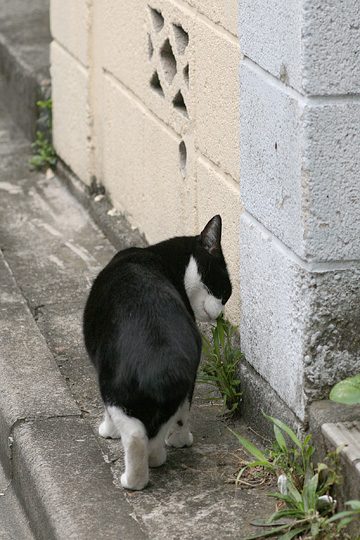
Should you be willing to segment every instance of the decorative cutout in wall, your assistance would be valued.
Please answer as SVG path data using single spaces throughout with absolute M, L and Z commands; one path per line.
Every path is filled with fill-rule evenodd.
M 169 39 L 167 39 L 162 46 L 160 50 L 160 55 L 161 63 L 166 80 L 170 84 L 173 80 L 177 72 L 177 68 L 176 59 L 173 52 Z
M 189 77 L 189 59 L 187 56 L 187 50 L 189 43 L 189 33 L 179 24 L 168 20 L 160 10 L 149 6 L 148 43 L 148 57 L 153 69 L 150 84 L 151 89 L 168 102 L 169 106 L 186 118 L 188 118 L 188 109 L 186 103 L 188 96 L 190 82 Z
M 157 71 L 155 71 L 152 76 L 150 83 L 151 88 L 163 97 L 164 97 L 164 93 L 161 85 Z
M 153 55 L 154 49 L 152 41 L 150 34 L 148 34 L 148 53 L 149 59 L 151 59 Z
M 184 79 L 186 83 L 187 87 L 189 87 L 189 64 L 187 64 L 183 70 Z
M 162 15 L 158 10 L 151 8 L 150 7 L 150 12 L 153 26 L 156 32 L 160 32 L 164 25 L 164 19 Z
M 180 112 L 186 116 L 188 116 L 187 113 L 187 108 L 182 94 L 180 90 L 179 91 L 176 95 L 173 100 L 173 104 L 176 109 Z
M 184 54 L 185 50 L 188 45 L 189 41 L 189 36 L 188 34 L 181 26 L 173 24 L 173 30 L 177 47 L 179 54 Z

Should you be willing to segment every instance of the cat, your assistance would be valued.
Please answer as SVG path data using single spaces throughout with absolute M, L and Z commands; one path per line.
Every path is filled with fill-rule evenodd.
M 104 419 L 99 427 L 99 434 L 104 437 L 116 438 L 121 437 L 125 453 L 125 471 L 120 478 L 124 489 L 142 490 L 149 482 L 149 467 L 159 467 L 166 462 L 166 445 L 176 447 L 192 446 L 193 438 L 189 428 L 189 413 L 201 351 L 201 337 L 195 321 L 214 321 L 219 316 L 231 294 L 232 288 L 221 246 L 222 217 L 215 215 L 198 236 L 176 237 L 145 248 L 131 248 L 118 252 L 95 279 L 86 304 L 83 323 L 84 339 L 88 354 L 98 373 L 100 391 L 105 407 Z

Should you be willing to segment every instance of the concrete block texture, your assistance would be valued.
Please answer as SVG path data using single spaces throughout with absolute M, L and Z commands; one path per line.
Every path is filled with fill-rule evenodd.
M 196 30 L 194 38 L 195 58 L 195 73 L 193 90 L 195 97 L 195 135 L 196 145 L 200 152 L 216 163 L 224 172 L 230 174 L 234 179 L 239 180 L 240 171 L 239 162 L 239 124 L 240 94 L 238 68 L 240 60 L 240 50 L 237 40 L 228 38 L 223 32 L 218 32 L 203 19 L 198 19 L 196 23 Z
M 302 0 L 289 0 L 285 2 L 281 0 L 239 0 L 239 29 L 240 49 L 244 55 L 279 79 L 297 89 L 301 89 L 301 75 L 299 61 L 301 54 L 301 48 Z
M 240 279 L 241 313 L 240 331 L 242 351 L 250 364 L 272 387 L 300 420 L 304 420 L 305 406 L 302 340 L 309 309 L 306 294 L 308 283 L 306 272 L 295 263 L 286 251 L 279 249 L 274 237 L 245 212 L 242 215 L 240 225 Z
M 311 103 L 305 106 L 302 117 L 304 134 L 302 170 L 302 196 L 303 234 L 306 256 L 312 259 L 335 260 L 360 260 L 360 185 L 359 181 L 360 169 L 360 101 L 351 99 L 332 103 Z
M 111 74 L 126 88 L 133 93 L 154 113 L 179 134 L 183 134 L 189 131 L 190 121 L 194 114 L 189 88 L 193 72 L 193 49 L 191 45 L 193 21 L 190 14 L 165 0 L 155 0 L 149 3 L 138 0 L 131 2 L 118 2 L 114 0 L 107 0 L 102 11 L 102 31 L 99 46 L 103 47 L 103 67 L 106 72 Z
M 51 46 L 51 64 L 53 111 L 53 139 L 55 148 L 60 158 L 70 165 L 72 169 L 84 182 L 89 184 L 91 175 L 90 168 L 91 126 L 90 111 L 88 105 L 88 72 L 81 63 L 76 61 L 63 47 L 54 41 Z
M 238 66 L 240 51 L 236 33 L 236 1 L 221 6 L 216 3 L 170 0 L 129 1 L 80 2 L 78 6 L 71 6 L 65 19 L 61 17 L 61 3 L 54 0 L 52 4 L 52 24 L 55 41 L 52 47 L 52 61 L 54 112 L 54 141 L 57 152 L 74 173 L 89 185 L 93 177 L 105 185 L 115 207 L 125 212 L 134 226 L 139 227 L 150 243 L 175 235 L 194 234 L 202 225 L 197 199 L 197 156 L 201 155 L 213 165 L 216 179 L 218 173 L 228 179 L 229 185 L 239 180 L 239 99 Z M 232 240 L 229 256 L 232 261 L 238 261 L 236 243 Z M 80 16 L 81 28 L 77 36 L 70 30 Z M 229 213 L 233 215 L 233 200 L 228 200 Z M 220 211 L 218 205 L 212 204 L 214 214 Z M 233 271 L 237 273 L 235 263 L 231 263 Z M 216 180 L 212 189 L 219 190 Z M 199 200 L 207 197 L 199 193 Z M 232 196 L 226 187 L 224 193 Z
M 107 76 L 105 81 L 104 142 L 104 185 L 111 193 L 114 204 L 126 213 L 132 222 L 138 224 L 141 230 L 146 231 L 147 239 L 151 242 L 159 241 L 175 235 L 193 234 L 195 228 L 194 199 L 194 184 L 191 175 L 191 146 L 184 156 L 180 150 L 181 139 L 148 111 L 136 99 L 111 77 Z M 119 126 L 121 126 L 121 139 L 119 139 Z
M 217 25 L 227 30 L 236 37 L 238 33 L 238 0 L 228 0 L 224 2 L 220 2 L 216 0 L 186 0 L 190 5 L 197 9 L 198 12 L 206 16 L 206 17 Z
M 154 0 L 148 3 L 137 1 L 130 3 L 107 0 L 103 12 L 102 45 L 105 71 L 111 74 L 125 87 L 132 92 L 157 116 L 181 135 L 192 133 L 196 135 L 195 142 L 197 148 L 235 178 L 239 177 L 238 165 L 239 139 L 238 131 L 239 111 L 239 93 L 238 76 L 239 46 L 236 39 L 225 31 L 221 31 L 203 17 L 198 17 L 197 12 L 184 4 L 167 0 Z M 227 143 L 225 147 L 221 143 L 225 137 Z M 227 84 L 220 84 L 225 79 Z
M 91 29 L 91 8 L 92 0 L 76 0 L 76 3 L 72 0 L 51 0 L 50 13 L 50 26 L 52 37 L 85 66 L 89 66 L 90 61 L 89 54 L 89 45 L 91 37 L 90 33 Z
M 360 263 L 353 263 L 351 267 L 341 266 L 318 271 L 309 275 L 309 301 L 310 313 L 306 324 L 304 336 L 304 361 L 305 391 L 310 401 L 327 397 L 332 386 L 340 380 L 360 372 L 360 338 L 359 334 L 360 322 Z
M 359 56 L 360 40 L 359 28 L 360 8 L 358 0 L 330 0 L 326 2 L 320 0 L 284 1 L 256 0 L 240 0 L 239 5 L 239 32 L 241 49 L 244 55 L 285 83 L 304 94 L 313 95 L 333 95 L 358 93 L 360 88 L 360 60 Z
M 313 400 L 326 397 L 332 385 L 346 376 L 360 372 L 360 343 L 358 333 L 360 321 L 360 293 L 359 266 L 350 267 L 340 264 L 312 266 L 306 265 L 252 217 L 245 212 L 241 219 L 240 253 L 241 315 L 241 344 L 246 357 L 253 367 L 267 380 L 280 396 L 300 418 L 304 418 L 305 405 Z
M 338 100 L 304 99 L 269 77 L 245 59 L 240 70 L 241 94 L 240 167 L 242 174 L 241 191 L 244 207 L 288 246 L 304 259 L 316 261 L 360 259 L 360 239 L 358 233 L 360 226 L 358 207 L 360 199 L 360 186 L 358 180 L 360 172 L 360 154 L 359 150 L 360 130 L 360 102 L 351 98 Z
M 198 212 L 198 231 L 217 213 L 221 213 L 223 224 L 222 241 L 222 245 L 232 283 L 233 289 L 232 295 L 225 308 L 226 316 L 229 316 L 234 323 L 238 323 L 240 318 L 240 304 L 239 300 L 240 296 L 239 285 L 239 216 L 242 210 L 241 206 L 239 188 L 232 179 L 230 179 L 214 168 L 210 162 L 200 156 L 197 161 L 197 191 L 196 204 Z
M 302 46 L 302 67 L 303 89 L 307 94 L 324 95 L 360 93 L 360 3 L 356 0 L 305 0 L 303 1 Z
M 302 130 L 297 100 L 266 79 L 247 62 L 242 61 L 240 71 L 241 113 L 240 134 L 240 143 L 241 197 L 246 209 L 258 219 L 278 237 L 288 245 L 299 252 L 303 252 L 300 216 L 301 212 L 301 153 L 300 142 Z

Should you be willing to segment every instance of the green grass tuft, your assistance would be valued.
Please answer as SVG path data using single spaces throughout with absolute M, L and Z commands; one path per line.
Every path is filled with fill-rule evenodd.
M 46 131 L 37 131 L 35 141 L 32 145 L 34 155 L 30 160 L 30 165 L 36 169 L 41 170 L 49 167 L 53 169 L 55 167 L 57 160 L 57 156 L 51 141 L 52 119 L 52 99 L 42 101 L 38 101 L 37 105 L 46 117 Z
M 278 478 L 278 491 L 269 495 L 277 501 L 277 510 L 265 523 L 255 524 L 264 527 L 264 531 L 244 540 L 255 540 L 263 538 L 276 538 L 280 540 L 300 539 L 305 540 L 344 540 L 350 538 L 345 529 L 353 520 L 360 520 L 360 501 L 347 501 L 345 511 L 335 513 L 336 502 L 333 498 L 333 487 L 340 483 L 341 479 L 338 473 L 339 450 L 327 454 L 324 464 L 319 462 L 315 468 L 311 459 L 316 449 L 311 443 L 311 435 L 307 435 L 304 440 L 300 440 L 292 429 L 278 419 L 264 415 L 273 424 L 275 441 L 269 449 L 262 451 L 256 448 L 250 441 L 231 430 L 245 450 L 255 459 L 247 463 L 240 471 L 237 477 L 237 483 L 241 484 L 241 479 L 246 470 L 256 469 L 256 475 L 261 467 L 265 474 L 271 473 Z
M 241 395 L 240 388 L 240 381 L 238 378 L 238 370 L 242 355 L 241 351 L 233 345 L 236 329 L 232 324 L 221 316 L 217 319 L 216 325 L 212 327 L 212 341 L 203 336 L 203 349 L 204 361 L 200 367 L 197 381 L 214 387 L 219 391 L 221 396 L 219 399 L 223 401 L 224 412 L 229 415 L 234 413 L 239 409 Z M 210 397 L 213 400 L 218 398 Z

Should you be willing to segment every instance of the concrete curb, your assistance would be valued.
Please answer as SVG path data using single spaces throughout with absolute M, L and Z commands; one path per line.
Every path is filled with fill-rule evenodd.
M 140 540 L 146 538 L 137 522 L 131 516 L 132 510 L 121 491 L 114 486 L 110 467 L 105 463 L 95 437 L 72 397 L 39 330 L 3 256 L 0 251 L 0 293 L 3 316 L 0 320 L 0 372 L 0 426 L 1 434 L 0 457 L 7 475 L 13 482 L 17 495 L 26 511 L 36 538 L 67 540 L 73 538 L 86 540 L 90 538 Z
M 37 128 L 38 118 L 38 109 L 35 103 L 39 100 L 48 98 L 51 92 L 50 87 L 50 82 L 48 79 L 40 80 L 34 74 L 29 66 L 25 65 L 14 53 L 9 47 L 4 36 L 0 36 L 0 59 L 1 73 L 6 81 L 5 90 L 5 98 L 12 116 L 16 122 L 22 129 L 30 140 L 34 140 Z
M 352 422 L 347 422 L 327 423 L 322 425 L 322 432 L 327 446 L 331 449 L 342 447 L 341 453 L 342 463 L 346 473 L 347 482 L 345 486 L 347 489 L 346 500 L 360 499 L 360 421 L 354 421 Z
M 360 470 L 359 466 L 360 454 L 360 405 L 355 405 L 349 406 L 340 404 L 327 400 L 313 402 L 309 408 L 309 432 L 312 433 L 314 443 L 316 447 L 316 452 L 315 459 L 322 460 L 327 451 L 333 451 L 338 448 L 342 448 L 340 454 L 341 471 L 343 476 L 343 482 L 338 491 L 338 497 L 341 503 L 351 499 L 360 498 Z
M 23 505 L 27 510 L 35 537 L 41 539 L 118 539 L 143 540 L 145 536 L 136 521 L 131 517 L 132 511 L 123 494 L 114 486 L 109 465 L 103 460 L 99 447 L 89 425 L 81 417 L 67 417 L 43 418 L 22 423 L 14 430 L 13 467 L 17 474 L 15 480 Z
M 49 0 L 35 0 L 29 3 L 21 0 L 1 3 L 0 10 L 0 73 L 3 77 L 5 82 L 3 90 L 7 108 L 16 122 L 22 129 L 30 140 L 34 140 L 36 131 L 40 126 L 38 109 L 36 105 L 37 100 L 50 98 L 51 86 L 49 67 L 49 46 L 51 39 L 49 28 Z

